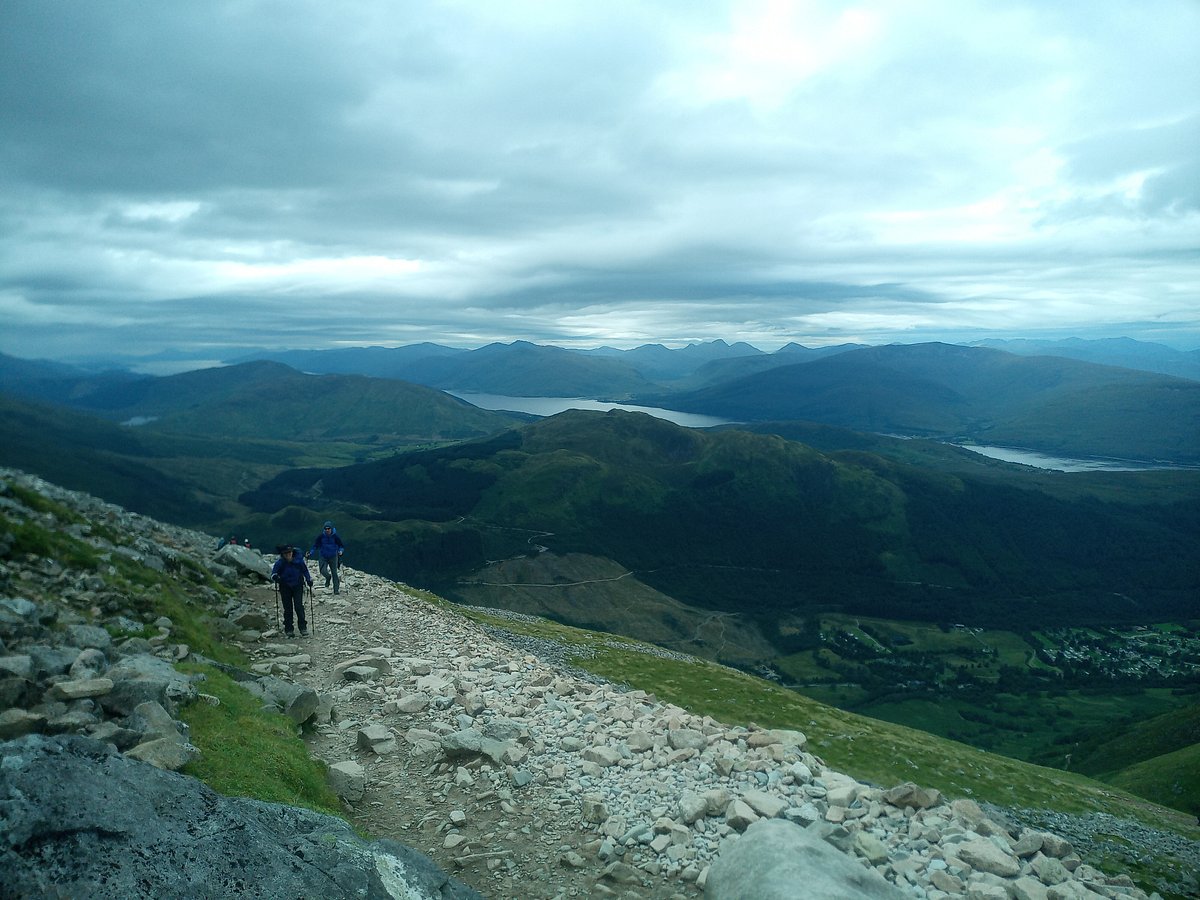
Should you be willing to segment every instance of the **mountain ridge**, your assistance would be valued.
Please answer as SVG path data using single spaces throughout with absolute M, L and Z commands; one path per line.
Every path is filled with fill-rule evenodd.
M 781 438 L 740 431 L 697 432 L 639 413 L 570 411 L 496 436 L 456 447 L 415 452 L 350 469 L 284 473 L 241 499 L 262 514 L 312 502 L 311 485 L 320 479 L 322 500 L 368 520 L 430 519 L 466 555 L 481 565 L 493 535 L 483 524 L 555 534 L 543 542 L 560 552 L 591 553 L 649 573 L 649 585 L 692 604 L 723 610 L 752 583 L 765 614 L 805 608 L 782 598 L 796 594 L 788 585 L 803 572 L 809 605 L 857 603 L 860 591 L 887 597 L 895 617 L 958 617 L 970 622 L 972 604 L 1005 600 L 1010 610 L 1040 603 L 1045 615 L 1069 609 L 1083 590 L 1094 610 L 1119 615 L 1120 604 L 1103 598 L 1116 590 L 1164 612 L 1189 590 L 1186 561 L 1194 557 L 1188 504 L 1106 508 L 958 475 L 929 473 L 866 453 L 831 456 Z M 749 581 L 690 577 L 687 566 L 700 561 L 743 568 Z M 413 557 L 380 543 L 376 553 L 394 553 L 389 574 L 410 581 L 423 577 Z M 437 571 L 431 546 L 427 574 Z M 954 593 L 935 596 L 947 584 Z
M 869 348 L 749 375 L 716 386 L 670 397 L 641 398 L 642 403 L 669 402 L 675 409 L 742 420 L 803 420 L 873 432 L 964 439 L 1070 455 L 1172 460 L 1189 464 L 1200 463 L 1200 382 L 1051 357 L 1020 357 L 994 350 L 936 343 Z

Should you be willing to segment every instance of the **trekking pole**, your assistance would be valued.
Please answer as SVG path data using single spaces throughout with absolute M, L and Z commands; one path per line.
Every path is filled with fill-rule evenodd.
M 276 603 L 275 607 L 276 611 L 276 631 L 278 631 L 280 626 L 280 607 L 281 603 L 280 598 L 281 596 L 279 582 L 274 582 L 274 591 L 276 599 Z
M 310 582 L 307 586 L 309 601 L 309 609 L 310 633 L 315 634 L 315 601 L 313 595 L 312 585 Z

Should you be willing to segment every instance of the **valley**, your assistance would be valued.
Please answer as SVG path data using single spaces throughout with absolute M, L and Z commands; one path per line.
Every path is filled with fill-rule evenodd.
M 507 610 L 638 639 L 750 672 L 832 705 L 1036 763 L 1108 778 L 1157 801 L 1195 812 L 1200 794 L 1194 772 L 1200 537 L 1200 472 L 1185 467 L 1197 450 L 1194 382 L 1057 363 L 935 346 L 885 353 L 845 347 L 836 353 L 763 360 L 727 346 L 685 364 L 669 351 L 647 353 L 638 384 L 731 385 L 746 378 L 841 379 L 841 410 L 876 408 L 879 384 L 911 392 L 888 413 L 910 416 L 904 438 L 828 421 L 768 418 L 697 430 L 625 409 L 569 410 L 545 418 L 480 409 L 430 386 L 355 373 L 303 374 L 278 363 L 255 362 L 161 378 L 94 376 L 52 368 L 10 369 L 0 407 L 9 432 L 0 461 L 187 526 L 251 538 L 256 546 L 307 542 L 327 517 L 347 536 L 354 565 L 469 606 Z M 1090 387 L 1093 431 L 1080 440 L 1041 446 L 1065 456 L 1114 429 L 1111 411 L 1135 401 L 1170 428 L 1127 423 L 1141 447 L 1167 452 L 1184 469 L 1061 472 L 1016 465 L 918 435 L 920 423 L 980 420 L 966 409 L 990 384 L 1052 391 L 1037 417 Z M 618 355 L 580 362 L 571 354 L 515 345 L 472 355 L 415 349 L 406 355 L 372 354 L 375 366 L 396 363 L 467 394 L 510 365 L 498 386 L 535 397 L 569 368 L 595 399 L 617 396 Z M 931 383 L 940 365 L 965 384 L 956 401 Z M 1114 753 L 1110 740 L 1140 735 L 1136 749 Z M 1018 434 L 1036 438 L 1053 417 Z M 1152 400 L 1177 387 L 1166 407 Z M 867 368 L 847 375 L 857 357 Z
M 778 630 L 799 649 L 782 656 L 747 614 L 695 609 L 648 587 L 635 573 L 604 559 L 540 552 L 492 564 L 478 573 L 436 585 L 437 592 L 473 608 L 501 608 L 577 626 L 633 636 L 664 648 L 726 663 L 835 707 L 928 732 L 1028 762 L 1098 776 L 1116 775 L 1134 762 L 1158 758 L 1154 777 L 1168 781 L 1163 787 L 1139 786 L 1156 800 L 1200 815 L 1200 786 L 1189 772 L 1193 759 L 1169 757 L 1200 742 L 1200 724 L 1180 726 L 1175 734 L 1153 737 L 1130 758 L 1114 753 L 1111 742 L 1156 717 L 1184 724 L 1200 712 L 1200 619 L 1151 625 L 1077 626 L 1021 630 L 822 613 L 788 619 Z
M 1121 726 L 1196 706 L 1200 693 L 1200 621 L 1120 628 L 1068 627 L 1020 633 L 956 625 L 820 617 L 819 647 L 780 659 L 771 666 L 771 677 L 813 698 L 866 715 L 914 727 L 992 751 L 1053 767 L 1102 774 L 1122 767 L 1087 762 L 1098 746 L 1113 738 Z M 1193 744 L 1200 736 L 1190 731 L 1164 754 Z

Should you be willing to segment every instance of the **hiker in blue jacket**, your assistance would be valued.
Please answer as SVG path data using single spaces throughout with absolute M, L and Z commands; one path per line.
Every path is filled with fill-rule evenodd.
M 314 540 L 312 548 L 306 556 L 313 557 L 318 560 L 320 573 L 325 579 L 325 586 L 329 587 L 332 580 L 333 593 L 338 594 L 340 590 L 340 578 L 339 573 L 340 559 L 344 551 L 344 544 L 333 525 L 332 521 L 325 521 L 322 530 Z
M 271 576 L 273 581 L 278 587 L 282 601 L 284 617 L 284 629 L 286 636 L 293 637 L 293 610 L 301 637 L 308 635 L 307 621 L 303 600 L 305 586 L 312 587 L 312 577 L 303 559 L 296 556 L 294 547 L 284 546 L 279 548 L 280 557 L 273 566 Z

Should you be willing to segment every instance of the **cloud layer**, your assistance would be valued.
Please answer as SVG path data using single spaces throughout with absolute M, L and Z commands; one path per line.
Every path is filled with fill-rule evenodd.
M 555 3 L 333 3 L 242 0 L 198 4 L 8 2 L 0 7 L 0 310 L 7 324 L 0 352 L 54 357 L 254 346 L 324 346 L 433 340 L 463 347 L 516 338 L 581 346 L 743 339 L 759 346 L 1014 335 L 1121 335 L 1200 347 L 1200 7 L 1190 0 L 994 3 L 951 2 Z

